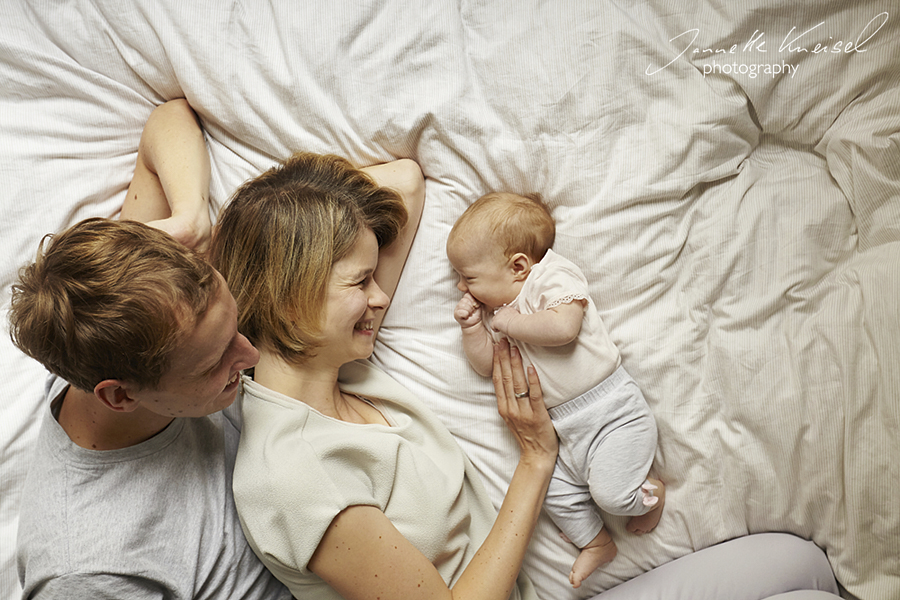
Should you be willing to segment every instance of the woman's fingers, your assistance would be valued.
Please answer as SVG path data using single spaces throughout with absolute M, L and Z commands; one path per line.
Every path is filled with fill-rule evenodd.
M 507 416 L 510 400 L 513 396 L 512 389 L 512 381 L 511 368 L 509 362 L 509 350 L 507 341 L 504 339 L 500 342 L 493 345 L 493 362 L 492 377 L 498 404 L 498 409 L 501 415 Z
M 521 405 L 527 404 L 529 386 L 527 382 L 520 352 L 517 347 L 513 346 L 509 348 L 509 351 L 513 393 L 515 399 L 520 401 L 517 403 Z
M 529 384 L 528 388 L 529 392 L 529 396 L 532 406 L 539 405 L 543 406 L 543 398 L 541 384 L 537 373 L 533 366 L 528 366 L 528 378 Z
M 555 459 L 557 448 L 556 434 L 544 404 L 540 380 L 534 368 L 529 366 L 526 374 L 519 351 L 505 339 L 494 346 L 493 365 L 493 377 L 499 412 L 517 441 L 523 456 L 536 457 Z
M 501 415 L 505 418 L 515 415 L 528 415 L 533 414 L 534 401 L 542 402 L 542 397 L 539 380 L 533 368 L 529 366 L 529 373 L 527 377 L 519 349 L 509 344 L 508 340 L 504 338 L 498 343 L 494 345 L 493 366 L 493 379 L 498 402 L 498 409 Z M 537 382 L 535 391 L 531 391 L 529 380 Z

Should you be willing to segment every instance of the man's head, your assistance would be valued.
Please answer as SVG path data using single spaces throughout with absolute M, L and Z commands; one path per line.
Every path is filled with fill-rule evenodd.
M 224 390 L 239 370 L 255 363 L 255 350 L 237 332 L 233 301 L 219 275 L 208 263 L 166 234 L 139 222 L 85 219 L 64 232 L 43 240 L 36 262 L 22 270 L 13 291 L 10 315 L 10 334 L 16 346 L 75 387 L 95 394 L 115 410 L 131 410 L 137 399 L 152 398 L 161 414 L 208 413 L 228 405 L 220 398 L 193 399 L 183 408 L 177 387 L 184 387 L 186 375 L 205 383 L 192 391 L 234 398 L 234 390 Z M 228 365 L 215 375 L 223 380 L 221 389 L 215 390 L 213 358 Z

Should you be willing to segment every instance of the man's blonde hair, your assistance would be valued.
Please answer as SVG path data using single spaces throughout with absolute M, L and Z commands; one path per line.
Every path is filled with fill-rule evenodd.
M 319 345 L 328 283 L 333 264 L 346 255 L 367 227 L 373 231 L 380 247 L 391 243 L 407 221 L 407 212 L 400 196 L 392 190 L 378 186 L 364 173 L 339 156 L 296 153 L 280 165 L 241 185 L 221 214 L 211 243 L 210 260 L 225 278 L 238 306 L 238 328 L 254 345 L 268 347 L 289 362 L 299 363 L 312 356 Z
M 508 192 L 493 192 L 483 196 L 467 208 L 453 226 L 448 239 L 448 245 L 459 242 L 466 243 L 473 235 L 478 236 L 487 230 L 493 240 L 500 248 L 507 259 L 518 253 L 523 253 L 538 263 L 552 246 L 555 240 L 555 222 L 548 208 L 539 195 L 533 194 L 520 195 Z
M 116 379 L 144 387 L 154 387 L 169 369 L 173 352 L 184 336 L 206 311 L 219 283 L 213 268 L 200 257 L 164 232 L 137 222 L 93 218 L 82 221 L 62 233 L 43 238 L 36 261 L 22 270 L 13 288 L 9 317 L 11 337 L 15 345 L 55 374 L 79 389 L 91 391 L 103 380 Z

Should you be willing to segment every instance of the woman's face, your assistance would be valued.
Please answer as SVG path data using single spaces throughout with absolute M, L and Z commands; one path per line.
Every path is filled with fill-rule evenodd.
M 369 358 L 374 348 L 374 322 L 377 313 L 386 309 L 390 301 L 372 277 L 378 262 L 378 247 L 375 235 L 370 229 L 364 229 L 349 252 L 332 266 L 326 297 L 325 318 L 322 334 L 326 344 L 317 351 L 317 356 L 325 358 L 339 366 L 358 359 Z

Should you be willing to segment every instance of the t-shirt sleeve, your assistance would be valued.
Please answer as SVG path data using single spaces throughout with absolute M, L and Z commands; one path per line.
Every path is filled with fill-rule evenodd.
M 174 590 L 167 589 L 158 582 L 145 578 L 103 573 L 79 573 L 60 576 L 44 582 L 25 597 L 29 599 L 38 600 L 117 600 L 125 598 L 132 600 L 160 600 L 173 597 Z
M 534 287 L 537 296 L 533 299 L 535 310 L 546 310 L 564 304 L 580 300 L 586 300 L 590 298 L 587 280 L 577 267 L 567 262 L 559 262 L 540 272 Z
M 324 443 L 310 444 L 291 429 L 295 423 L 283 427 L 271 427 L 264 440 L 257 440 L 265 446 L 254 448 L 254 455 L 267 457 L 263 464 L 257 462 L 252 468 L 239 464 L 235 474 L 235 499 L 249 538 L 260 552 L 265 564 L 279 579 L 299 581 L 313 576 L 306 567 L 332 520 L 345 508 L 356 505 L 369 505 L 384 510 L 389 497 L 394 465 L 378 460 L 379 456 L 351 446 Z M 325 436 L 328 423 L 319 423 Z

